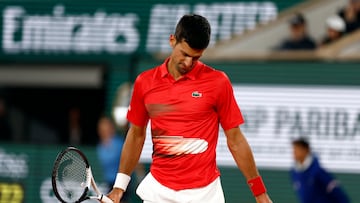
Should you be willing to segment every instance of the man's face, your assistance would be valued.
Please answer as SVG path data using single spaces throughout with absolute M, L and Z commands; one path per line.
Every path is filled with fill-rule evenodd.
M 170 44 L 173 49 L 170 58 L 169 64 L 169 68 L 176 72 L 176 74 L 181 75 L 183 75 L 191 71 L 199 59 L 202 55 L 205 49 L 194 49 L 189 46 L 187 42 L 183 41 L 179 42 L 177 42 L 175 38 L 172 34 L 170 37 Z
M 114 135 L 115 131 L 114 127 L 111 122 L 112 121 L 105 119 L 103 119 L 99 122 L 98 127 L 98 132 L 99 136 L 102 141 L 106 142 Z
M 328 37 L 333 40 L 335 40 L 341 37 L 341 33 L 333 29 L 329 28 L 327 29 L 328 35 Z
M 304 37 L 305 33 L 305 25 L 303 24 L 299 24 L 295 25 L 290 25 L 291 32 L 293 39 L 298 40 L 299 40 Z
M 294 159 L 298 162 L 303 163 L 303 162 L 308 154 L 310 152 L 307 149 L 301 146 L 295 144 L 294 146 L 293 144 L 293 155 Z

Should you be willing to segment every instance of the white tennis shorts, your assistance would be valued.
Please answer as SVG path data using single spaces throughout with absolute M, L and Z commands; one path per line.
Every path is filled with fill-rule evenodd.
M 139 185 L 136 192 L 140 197 L 143 201 L 143 203 L 225 203 L 225 201 L 220 179 L 219 177 L 207 186 L 199 188 L 182 190 L 177 191 L 169 188 L 161 184 L 153 177 L 151 173 L 148 173 L 146 177 L 142 181 Z

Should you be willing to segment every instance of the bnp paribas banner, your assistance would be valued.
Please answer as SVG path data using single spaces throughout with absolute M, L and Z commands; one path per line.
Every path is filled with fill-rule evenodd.
M 217 41 L 227 39 L 236 34 L 242 33 L 252 29 L 258 24 L 265 24 L 275 19 L 280 11 L 298 3 L 301 0 L 244 0 L 236 1 L 232 0 L 226 1 L 217 0 L 199 1 L 193 1 L 187 0 L 175 3 L 159 0 L 155 1 L 137 0 L 116 1 L 112 0 L 98 1 L 73 1 L 69 0 L 59 1 L 32 0 L 16 1 L 6 0 L 0 2 L 1 18 L 0 24 L 1 28 L 1 54 L 6 55 L 56 55 L 60 56 L 73 55 L 101 55 L 129 54 L 137 52 L 169 52 L 168 40 L 169 34 L 173 33 L 174 27 L 181 16 L 186 13 L 196 13 L 206 16 L 212 25 L 212 32 L 211 45 Z

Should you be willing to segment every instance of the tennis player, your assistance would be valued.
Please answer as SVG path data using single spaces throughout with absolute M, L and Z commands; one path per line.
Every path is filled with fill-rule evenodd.
M 173 51 L 163 64 L 142 73 L 136 79 L 127 117 L 131 125 L 124 144 L 118 173 L 113 189 L 108 195 L 114 202 L 118 203 L 130 180 L 130 175 L 137 164 L 145 141 L 147 123 L 151 119 L 151 128 L 153 147 L 152 162 L 150 172 L 143 180 L 137 188 L 137 193 L 145 203 L 224 203 L 225 201 L 220 179 L 220 173 L 216 164 L 216 149 L 220 124 L 224 131 L 227 138 L 227 144 L 238 167 L 245 177 L 257 203 L 271 203 L 262 179 L 256 167 L 252 152 L 247 141 L 238 126 L 244 122 L 242 115 L 234 97 L 231 83 L 226 74 L 206 65 L 199 60 L 209 43 L 211 29 L 207 19 L 198 15 L 192 14 L 183 16 L 178 23 L 174 35 L 170 35 L 169 43 Z

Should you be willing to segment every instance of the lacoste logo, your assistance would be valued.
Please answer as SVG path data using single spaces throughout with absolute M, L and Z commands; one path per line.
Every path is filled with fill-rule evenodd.
M 194 98 L 198 98 L 202 97 L 202 93 L 198 92 L 199 91 L 195 91 L 193 92 L 192 93 L 192 97 Z

